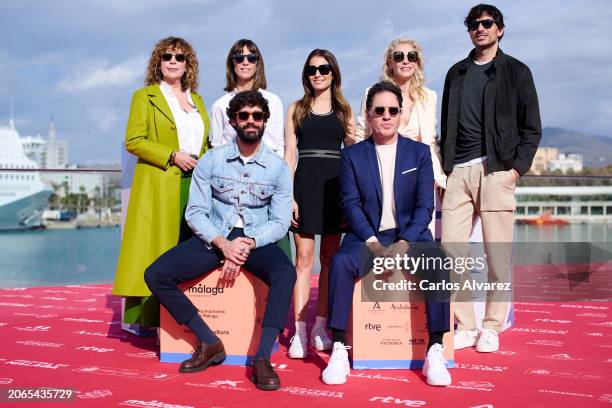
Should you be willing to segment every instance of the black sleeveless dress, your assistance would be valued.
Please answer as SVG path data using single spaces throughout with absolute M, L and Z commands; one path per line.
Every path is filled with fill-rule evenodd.
M 299 209 L 299 224 L 297 228 L 290 228 L 294 232 L 309 234 L 341 234 L 342 213 L 340 208 L 339 179 L 340 152 L 345 133 L 341 122 L 334 111 L 327 114 L 315 114 L 311 110 L 296 130 L 298 153 L 298 163 L 294 178 L 294 197 Z

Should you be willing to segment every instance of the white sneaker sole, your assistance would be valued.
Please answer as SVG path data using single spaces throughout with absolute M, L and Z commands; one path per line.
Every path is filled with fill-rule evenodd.
M 427 379 L 427 384 L 433 386 L 448 386 L 451 384 L 451 380 L 450 379 L 446 380 L 441 380 L 443 381 L 437 380 L 439 381 L 430 380 L 428 377 Z
M 426 366 L 422 371 L 423 376 L 425 376 L 427 384 L 433 386 L 447 386 L 451 384 L 451 379 L 450 377 L 442 380 L 438 380 L 430 379 L 426 374 L 426 369 L 425 371 Z
M 477 352 L 484 353 L 490 353 L 497 352 L 499 349 L 499 347 L 478 347 L 477 345 L 476 350 Z
M 328 385 L 341 385 L 346 383 L 347 381 L 347 377 L 345 376 L 343 377 L 339 377 L 330 379 L 322 378 L 323 382 Z
M 454 344 L 454 350 L 459 350 L 467 348 L 471 348 L 476 346 L 476 343 L 469 345 L 458 345 Z
M 288 352 L 288 357 L 292 359 L 303 359 L 306 357 L 307 353 L 308 352 L 305 352 L 301 354 L 294 353 L 290 352 Z

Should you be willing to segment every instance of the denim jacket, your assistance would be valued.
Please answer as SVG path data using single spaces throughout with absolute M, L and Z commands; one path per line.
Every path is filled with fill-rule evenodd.
M 239 218 L 239 213 L 243 218 L 245 235 L 254 239 L 257 247 L 278 241 L 287 234 L 290 224 L 293 194 L 290 173 L 287 164 L 262 142 L 257 153 L 243 164 L 238 147 L 235 141 L 208 151 L 199 161 L 193 173 L 190 189 L 189 199 L 185 215 L 186 221 L 197 236 L 208 244 L 219 235 L 227 237 Z

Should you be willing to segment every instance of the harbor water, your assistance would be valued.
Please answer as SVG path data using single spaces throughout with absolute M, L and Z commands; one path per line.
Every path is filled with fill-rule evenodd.
M 89 284 L 112 283 L 120 245 L 121 233 L 120 228 L 92 228 L 90 229 L 44 230 L 9 232 L 0 232 L 0 287 L 6 288 L 13 287 L 48 286 L 79 284 Z M 612 239 L 612 225 L 603 223 L 589 223 L 546 227 L 523 225 L 515 225 L 515 242 L 581 242 L 600 243 L 608 247 Z M 314 272 L 319 269 L 317 252 Z

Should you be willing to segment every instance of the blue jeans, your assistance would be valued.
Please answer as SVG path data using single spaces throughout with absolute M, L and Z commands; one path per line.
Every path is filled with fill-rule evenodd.
M 178 287 L 179 284 L 206 274 L 219 266 L 223 258 L 222 253 L 215 248 L 208 248 L 202 240 L 195 236 L 162 254 L 145 272 L 144 279 L 151 291 L 179 324 L 184 324 L 192 319 L 197 313 L 197 309 Z M 269 287 L 268 300 L 262 326 L 275 327 L 281 330 L 284 328 L 296 278 L 295 268 L 284 253 L 276 244 L 272 243 L 252 250 L 243 268 L 262 280 Z M 244 236 L 243 229 L 235 228 L 229 233 L 228 240 Z

